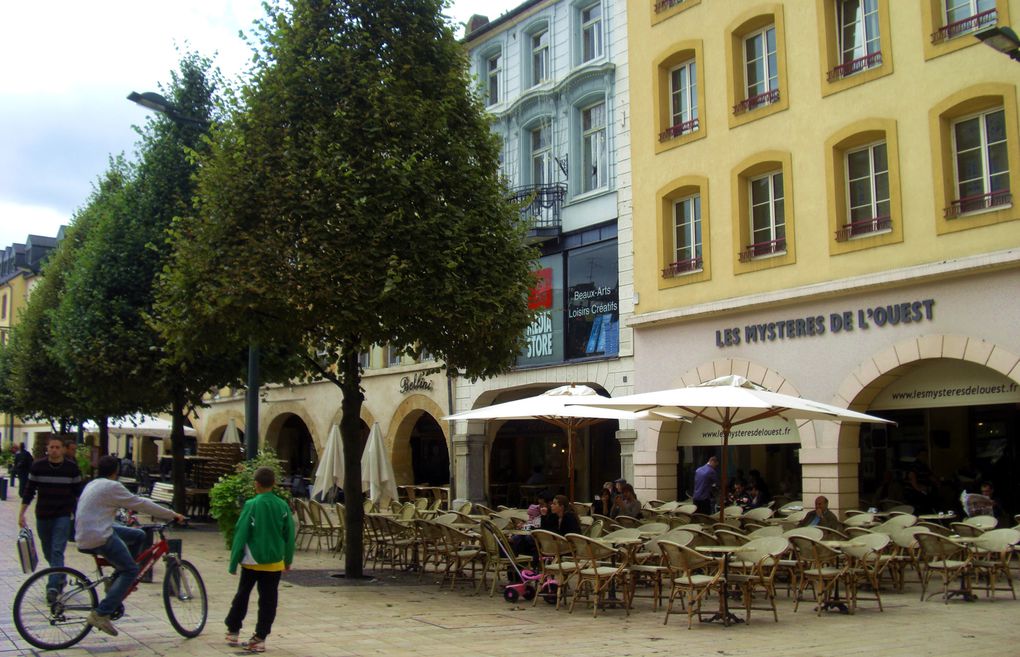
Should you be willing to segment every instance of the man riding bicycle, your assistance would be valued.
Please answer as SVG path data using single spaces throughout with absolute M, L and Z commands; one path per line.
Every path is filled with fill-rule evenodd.
M 99 459 L 96 478 L 85 487 L 79 500 L 75 522 L 75 535 L 79 551 L 103 556 L 116 571 L 106 596 L 89 616 L 87 622 L 101 631 L 114 636 L 118 634 L 110 619 L 120 606 L 140 570 L 135 558 L 140 552 L 146 534 L 141 530 L 114 524 L 115 517 L 120 507 L 146 513 L 158 518 L 183 522 L 184 516 L 151 501 L 133 494 L 118 481 L 120 460 L 116 457 L 108 455 Z

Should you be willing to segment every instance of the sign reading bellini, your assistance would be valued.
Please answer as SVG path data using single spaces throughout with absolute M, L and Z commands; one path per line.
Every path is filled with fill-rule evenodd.
M 828 323 L 823 315 L 787 319 L 746 325 L 742 332 L 740 327 L 717 329 L 715 333 L 716 347 L 723 348 L 753 343 L 821 336 L 827 332 L 834 334 L 851 332 L 855 330 L 869 330 L 873 325 L 878 328 L 933 320 L 934 299 L 926 299 L 862 308 L 829 314 Z

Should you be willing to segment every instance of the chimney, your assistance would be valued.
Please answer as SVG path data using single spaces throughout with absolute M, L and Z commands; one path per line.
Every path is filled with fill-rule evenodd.
M 489 20 L 487 16 L 477 14 L 473 14 L 467 22 L 466 31 L 466 35 L 469 35 L 478 29 L 489 23 Z

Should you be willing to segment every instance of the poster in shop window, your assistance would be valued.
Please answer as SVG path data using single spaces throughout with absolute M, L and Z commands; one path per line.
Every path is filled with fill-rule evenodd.
M 617 242 L 613 241 L 572 251 L 568 253 L 566 298 L 565 302 L 567 319 L 566 354 L 567 359 L 614 355 L 619 352 L 619 315 Z

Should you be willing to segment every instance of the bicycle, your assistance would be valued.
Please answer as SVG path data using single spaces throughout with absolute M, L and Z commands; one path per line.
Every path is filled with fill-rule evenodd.
M 13 620 L 20 635 L 33 646 L 46 650 L 67 648 L 81 641 L 93 628 L 85 621 L 99 602 L 98 588 L 109 585 L 116 571 L 104 574 L 103 569 L 111 566 L 103 557 L 94 554 L 98 578 L 93 580 L 78 570 L 68 567 L 47 568 L 34 574 L 20 587 L 13 604 Z M 159 540 L 135 557 L 140 569 L 125 598 L 135 591 L 144 576 L 162 559 L 167 564 L 163 584 L 163 600 L 169 621 L 177 632 L 187 638 L 198 637 L 207 621 L 208 603 L 204 582 L 195 566 L 171 551 L 165 535 L 167 523 L 141 527 L 159 533 Z M 61 575 L 66 582 L 55 597 L 47 592 L 50 575 Z M 116 620 L 124 614 L 123 603 L 110 620 Z

